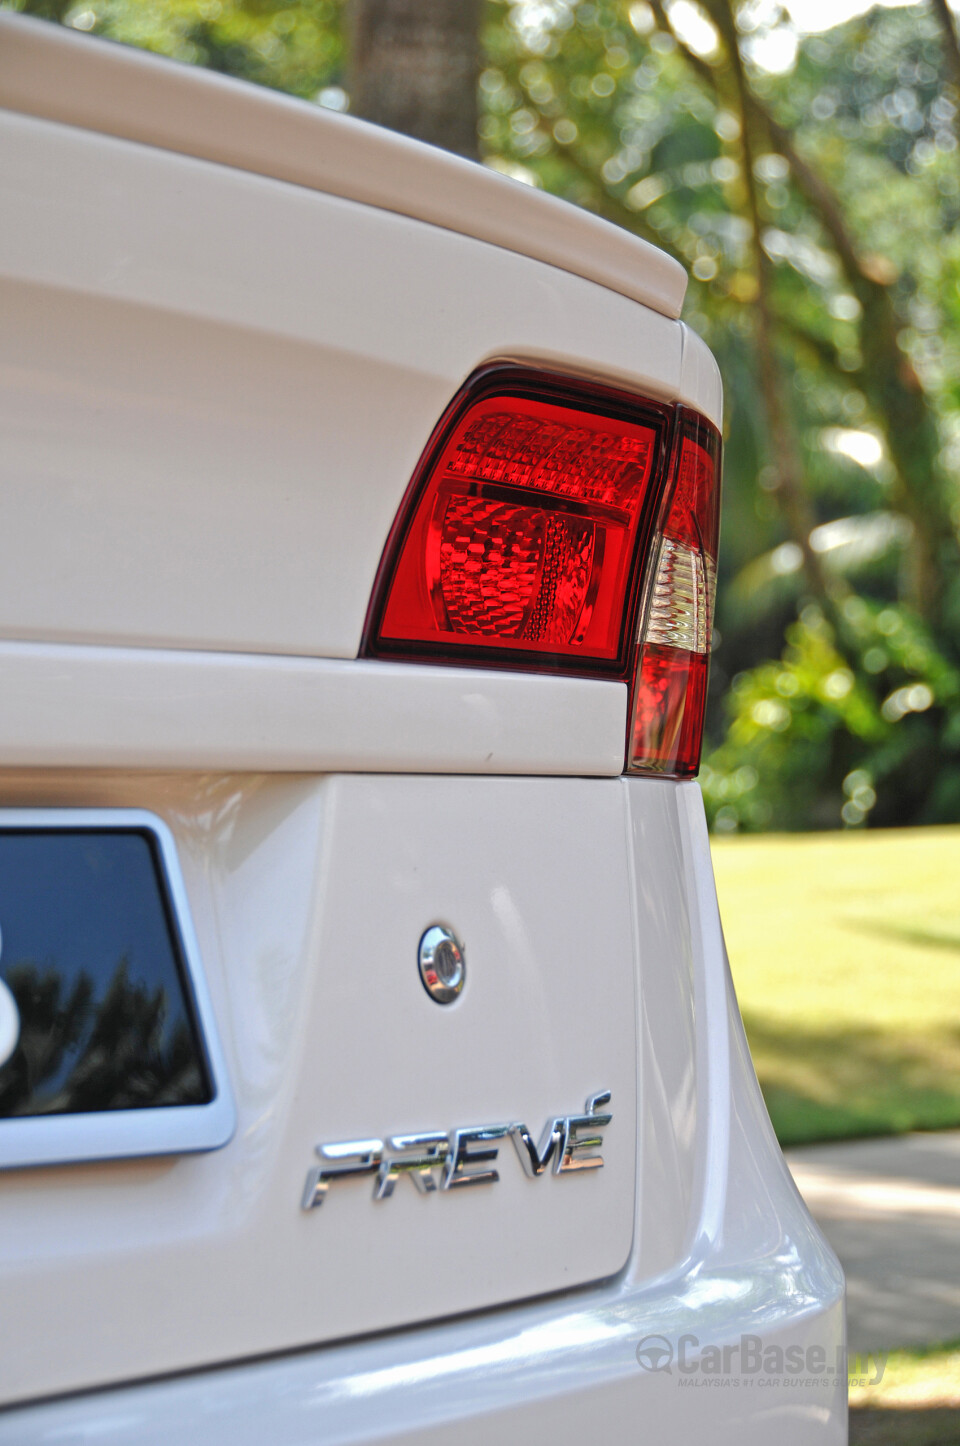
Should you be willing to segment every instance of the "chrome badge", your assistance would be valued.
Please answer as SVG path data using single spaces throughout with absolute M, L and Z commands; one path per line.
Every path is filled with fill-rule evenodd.
M 611 1101 L 611 1091 L 601 1091 L 587 1098 L 584 1113 L 549 1119 L 537 1145 L 525 1124 L 516 1122 L 394 1136 L 389 1138 L 345 1141 L 316 1146 L 321 1163 L 308 1172 L 301 1204 L 306 1211 L 322 1205 L 331 1183 L 372 1175 L 374 1200 L 390 1198 L 399 1179 L 408 1177 L 421 1195 L 498 1181 L 499 1173 L 495 1166 L 501 1142 L 511 1137 L 525 1173 L 530 1179 L 543 1175 L 551 1165 L 554 1175 L 603 1167 L 603 1130 L 611 1123 L 612 1114 L 604 1109 Z

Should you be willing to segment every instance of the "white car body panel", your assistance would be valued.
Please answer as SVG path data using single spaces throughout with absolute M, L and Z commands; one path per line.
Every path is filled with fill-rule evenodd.
M 806 1390 L 677 1390 L 677 1375 L 643 1370 L 636 1349 L 647 1333 L 731 1345 L 745 1331 L 835 1357 L 843 1342 L 843 1277 L 794 1190 L 762 1104 L 727 971 L 698 786 L 622 776 L 628 693 L 625 682 L 357 659 L 377 568 L 414 467 L 448 402 L 478 367 L 507 360 L 690 406 L 720 425 L 722 392 L 713 356 L 678 318 L 684 277 L 673 260 L 596 219 L 460 161 L 336 115 L 7 14 L 0 17 L 0 652 L 0 807 L 152 809 L 173 833 L 239 1118 L 233 1140 L 209 1154 L 0 1172 L 0 1446 L 62 1442 L 258 1446 L 437 1439 L 668 1441 L 839 1443 L 845 1439 L 844 1379 Z M 301 1210 L 304 1181 L 320 1142 L 523 1120 L 533 1132 L 607 1088 L 613 1093 L 602 1171 L 528 1179 L 507 1140 L 495 1185 L 420 1197 L 406 1181 L 378 1202 L 368 1180 L 335 1183 L 319 1210 Z M 452 925 L 467 943 L 467 989 L 450 1009 L 428 999 L 415 968 L 419 934 L 434 921 Z
M 175 838 L 233 1086 L 239 1123 L 231 1145 L 209 1154 L 10 1174 L 0 1189 L 0 1265 L 5 1316 L 19 1321 L 0 1358 L 0 1390 L 5 1400 L 179 1370 L 442 1317 L 613 1275 L 624 1266 L 633 1239 L 637 1123 L 635 973 L 624 789 L 620 780 L 217 776 L 84 778 L 53 784 L 63 805 L 122 806 L 132 796 L 165 819 Z M 538 1140 L 548 1116 L 582 1112 L 586 1096 L 608 1088 L 614 1095 L 602 1170 L 528 1180 L 511 1141 L 501 1146 L 498 1184 L 423 1196 L 402 1180 L 389 1200 L 374 1201 L 370 1179 L 336 1183 L 322 1207 L 304 1213 L 300 1200 L 318 1143 L 523 1120 Z M 454 924 L 467 948 L 468 986 L 454 1008 L 440 1009 L 423 989 L 416 966 L 419 935 L 436 919 Z M 38 780 L 5 775 L 2 798 L 37 797 Z
M 0 635 L 21 638 L 355 658 L 382 549 L 417 460 L 449 399 L 478 366 L 504 357 L 595 377 L 664 399 L 680 399 L 683 376 L 693 385 L 683 400 L 717 418 L 720 397 L 713 358 L 681 325 L 579 277 L 433 226 L 284 183 L 43 121 L 0 112 L 0 207 L 18 223 L 0 230 L 0 464 L 9 502 L 0 542 Z
M 239 86 L 217 74 L 170 63 L 144 52 L 92 41 L 80 33 L 0 12 L 0 106 L 85 130 L 114 135 L 165 151 L 206 159 L 239 171 L 268 176 L 414 218 L 550 263 L 677 318 L 688 282 L 683 266 L 641 238 L 528 186 L 482 170 L 459 157 L 264 88 Z
M 331 771 L 616 776 L 622 772 L 627 712 L 627 686 L 620 682 L 384 662 L 0 641 L 0 671 L 4 700 L 0 715 L 0 757 L 6 765 L 87 768 L 125 767 L 200 770 Z
M 675 1339 L 686 1332 L 722 1347 L 751 1331 L 768 1345 L 818 1346 L 831 1368 L 843 1343 L 842 1274 L 806 1212 L 777 1147 L 752 1070 L 726 964 L 699 791 L 696 786 L 638 780 L 605 785 L 621 794 L 632 822 L 641 1038 L 639 1213 L 630 1260 L 611 1282 L 435 1327 L 19 1410 L 0 1416 L 2 1446 L 47 1446 L 76 1440 L 99 1446 L 121 1439 L 145 1446 L 273 1446 L 451 1439 L 475 1442 L 581 1441 L 586 1435 L 629 1446 L 641 1430 L 656 1440 L 763 1446 L 774 1437 L 785 1446 L 838 1446 L 846 1440 L 845 1380 L 825 1369 L 814 1388 L 763 1375 L 736 1389 L 696 1389 L 704 1380 L 640 1370 L 635 1353 L 641 1338 L 652 1332 Z

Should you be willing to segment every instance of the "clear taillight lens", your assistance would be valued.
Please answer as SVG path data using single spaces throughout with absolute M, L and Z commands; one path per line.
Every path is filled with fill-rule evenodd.
M 718 433 L 700 418 L 682 413 L 672 482 L 659 535 L 652 550 L 650 571 L 639 628 L 627 762 L 627 770 L 693 777 L 699 765 L 706 700 L 715 594 L 720 492 L 720 453 Z
M 365 632 L 363 651 L 368 656 L 604 675 L 628 682 L 631 702 L 626 768 L 685 776 L 696 772 L 703 724 L 714 588 L 719 498 L 719 436 L 697 415 L 604 388 L 515 368 L 495 367 L 473 377 L 443 417 L 414 475 L 384 554 Z

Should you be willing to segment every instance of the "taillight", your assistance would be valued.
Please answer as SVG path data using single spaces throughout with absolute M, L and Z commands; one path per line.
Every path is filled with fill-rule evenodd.
M 699 765 L 706 700 L 715 591 L 720 492 L 720 438 L 715 429 L 695 414 L 681 412 L 663 518 L 651 556 L 639 631 L 628 740 L 627 770 L 693 777 Z
M 378 655 L 484 662 L 488 665 L 627 675 L 630 651 L 629 625 L 638 601 L 638 555 L 648 536 L 661 486 L 668 410 L 602 388 L 565 383 L 539 374 L 496 368 L 480 374 L 455 400 L 419 466 L 387 551 L 368 629 L 368 651 Z
M 492 367 L 472 378 L 444 416 L 418 466 L 387 546 L 370 610 L 363 648 L 365 655 L 609 676 L 632 682 L 636 660 L 648 669 L 663 635 L 666 666 L 680 679 L 675 652 L 694 655 L 703 642 L 703 692 L 709 639 L 709 613 L 698 613 L 706 637 L 683 630 L 683 587 L 697 608 L 696 558 L 703 559 L 702 526 L 712 536 L 711 579 L 716 538 L 698 491 L 703 475 L 694 452 L 681 452 L 681 466 L 670 466 L 671 434 L 686 448 L 715 448 L 715 433 L 703 422 L 678 432 L 679 410 L 597 386 L 514 368 Z M 672 721 L 656 723 L 653 691 L 632 687 L 631 696 L 651 714 L 640 735 L 631 727 L 627 767 L 688 772 L 690 723 L 680 730 L 685 749 L 664 767 Z M 663 579 L 644 591 L 645 560 L 658 556 Z M 676 712 L 677 685 L 662 690 L 662 702 L 671 720 Z M 664 529 L 656 529 L 668 486 L 674 492 Z M 637 650 L 638 616 L 650 642 Z M 698 687 L 695 670 L 684 664 L 691 686 Z

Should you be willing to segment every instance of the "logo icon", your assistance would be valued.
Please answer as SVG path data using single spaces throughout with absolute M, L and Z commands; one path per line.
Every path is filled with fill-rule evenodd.
M 19 1011 L 13 995 L 4 981 L 0 977 L 0 1068 L 4 1065 L 16 1049 L 20 1033 L 20 1020 Z M 2 951 L 2 936 L 0 936 L 0 951 Z
M 636 1358 L 642 1369 L 656 1373 L 663 1372 L 672 1373 L 671 1368 L 674 1353 L 672 1344 L 664 1337 L 657 1335 L 650 1335 L 642 1339 L 636 1349 Z

